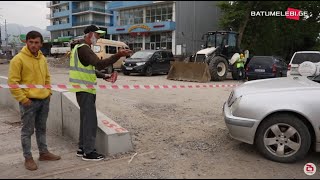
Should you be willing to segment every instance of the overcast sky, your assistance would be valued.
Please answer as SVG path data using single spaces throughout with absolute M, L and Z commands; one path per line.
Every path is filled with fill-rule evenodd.
M 11 23 L 20 24 L 24 26 L 33 26 L 38 27 L 42 29 L 46 29 L 46 27 L 50 24 L 49 20 L 46 19 L 46 15 L 50 13 L 50 9 L 46 7 L 46 3 L 50 1 L 0 1 L 0 23 L 3 24 L 5 19 L 7 20 L 7 23 Z

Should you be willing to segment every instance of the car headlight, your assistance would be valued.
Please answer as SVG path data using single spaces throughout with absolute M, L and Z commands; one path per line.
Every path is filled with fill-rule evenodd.
M 243 96 L 240 96 L 230 101 L 229 105 L 228 103 L 229 107 L 233 106 L 237 106 L 239 103 L 242 97 Z
M 145 64 L 145 62 L 139 62 L 135 64 L 138 66 L 140 66 Z
M 238 96 L 240 97 L 234 98 L 236 99 L 232 102 L 231 107 L 230 109 L 232 114 L 239 108 L 240 101 L 242 97 L 243 96 Z

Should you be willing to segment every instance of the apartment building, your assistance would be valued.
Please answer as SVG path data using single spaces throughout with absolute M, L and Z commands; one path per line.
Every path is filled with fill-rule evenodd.
M 85 27 L 89 25 L 94 24 L 100 27 L 101 29 L 106 30 L 111 24 L 112 26 L 111 20 L 112 16 L 111 12 L 107 10 L 108 8 L 108 1 L 51 1 L 47 3 L 47 7 L 50 8 L 50 14 L 48 14 L 46 18 L 50 20 L 50 26 L 47 26 L 47 30 L 51 32 L 51 39 L 57 41 L 63 39 L 69 39 L 78 36 L 83 35 L 83 31 Z M 107 34 L 105 38 L 110 38 Z

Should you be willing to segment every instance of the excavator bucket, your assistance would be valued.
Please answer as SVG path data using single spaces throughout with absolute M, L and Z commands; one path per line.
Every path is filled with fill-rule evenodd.
M 207 63 L 184 62 L 177 61 L 173 61 L 172 63 L 171 61 L 171 67 L 167 76 L 167 79 L 172 80 L 184 81 L 199 82 L 203 83 L 205 82 L 209 82 L 211 79 L 211 77 L 208 65 L 207 64 Z

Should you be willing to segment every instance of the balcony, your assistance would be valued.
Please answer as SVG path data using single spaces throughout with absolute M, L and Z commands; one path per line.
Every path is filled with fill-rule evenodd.
M 46 19 L 50 19 L 54 17 L 50 14 L 47 14 L 46 17 Z
M 74 26 L 82 26 L 94 24 L 94 25 L 108 27 L 106 26 L 110 26 L 110 23 L 108 23 L 101 21 L 82 21 L 80 22 L 75 22 L 71 25 Z
M 70 15 L 70 10 L 63 10 L 65 11 L 57 12 L 53 13 L 53 16 L 52 14 L 48 14 L 46 15 L 46 19 L 50 19 L 55 18 L 65 17 Z
M 71 24 L 72 23 L 67 23 L 63 24 L 59 24 L 55 25 L 47 26 L 47 30 L 50 31 L 54 31 L 58 30 L 67 29 L 72 27 Z
M 153 4 L 154 1 L 113 1 L 109 3 L 108 4 L 108 8 L 109 10 L 113 10 L 125 8 L 131 7 L 129 8 L 135 7 L 148 5 Z
M 108 14 L 111 12 L 107 10 L 102 8 L 90 7 L 85 7 L 83 8 L 73 9 L 72 12 L 73 14 L 78 13 L 76 14 L 83 13 L 92 12 L 96 12 L 104 14 Z
M 54 13 L 53 16 L 53 18 L 64 17 L 65 16 L 69 16 L 70 14 L 70 10 L 65 10 L 63 11 Z
M 69 1 L 51 1 L 46 3 L 47 7 L 48 8 L 61 5 L 67 3 L 69 3 Z

